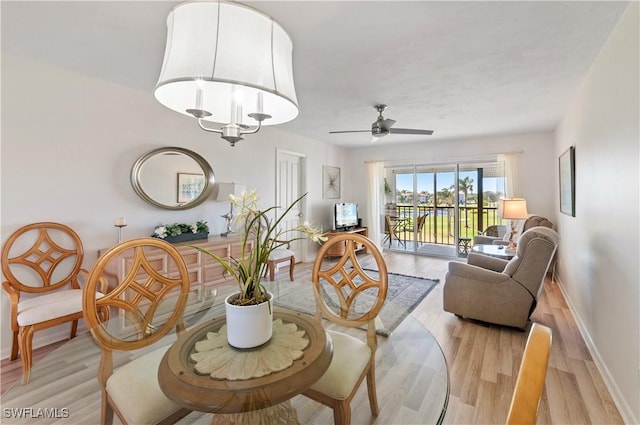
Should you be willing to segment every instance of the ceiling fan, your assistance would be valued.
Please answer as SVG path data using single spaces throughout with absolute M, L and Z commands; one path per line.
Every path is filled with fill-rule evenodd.
M 330 131 L 329 134 L 366 132 L 370 132 L 372 136 L 371 142 L 374 142 L 377 138 L 385 136 L 389 134 L 425 135 L 433 135 L 433 130 L 406 129 L 404 128 L 392 128 L 396 121 L 391 119 L 385 119 L 382 115 L 388 105 L 380 104 L 373 107 L 378 111 L 378 117 L 376 121 L 372 123 L 371 130 L 357 130 L 335 131 Z

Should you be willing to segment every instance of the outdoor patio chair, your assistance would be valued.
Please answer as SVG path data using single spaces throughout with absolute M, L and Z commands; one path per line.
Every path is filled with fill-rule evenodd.
M 405 221 L 389 215 L 385 215 L 385 237 L 383 241 L 383 246 L 388 240 L 389 244 L 389 248 L 391 248 L 394 239 L 400 244 L 405 245 L 405 243 L 397 234 L 405 230 L 404 225 Z
M 417 218 L 414 222 L 415 226 L 408 226 L 403 228 L 403 232 L 414 233 L 414 228 L 417 233 L 417 238 L 416 240 L 418 244 L 419 244 L 423 243 L 422 238 L 422 230 L 424 226 L 427 216 L 428 215 L 424 214 L 417 217 Z

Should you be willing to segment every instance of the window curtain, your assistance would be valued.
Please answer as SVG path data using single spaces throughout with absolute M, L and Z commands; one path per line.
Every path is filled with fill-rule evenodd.
M 522 198 L 521 186 L 519 170 L 519 153 L 500 154 L 497 160 L 503 162 L 505 174 L 505 196 L 507 199 L 518 198 Z M 513 239 L 516 243 L 523 230 L 524 222 L 526 220 L 516 220 L 514 224 L 516 230 L 515 231 Z M 509 224 L 507 226 L 507 231 L 503 239 L 508 241 L 511 236 L 511 220 L 509 220 Z M 499 203 L 498 215 L 502 217 L 501 203 Z
M 510 153 L 499 155 L 498 160 L 504 164 L 505 176 L 505 192 L 506 198 L 522 198 L 521 185 L 519 171 L 519 153 Z
M 384 166 L 382 162 L 371 162 L 367 164 L 368 172 L 368 203 L 367 214 L 368 236 L 379 249 L 382 250 L 381 242 L 380 223 L 380 213 L 383 196 L 383 190 Z

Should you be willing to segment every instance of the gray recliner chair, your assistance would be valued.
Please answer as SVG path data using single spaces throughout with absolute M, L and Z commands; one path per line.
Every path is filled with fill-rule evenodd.
M 445 311 L 464 317 L 512 327 L 524 328 L 536 305 L 537 299 L 541 293 L 545 276 L 557 248 L 560 236 L 553 230 L 546 227 L 534 227 L 524 232 L 519 239 L 515 257 L 509 261 L 471 252 L 466 263 L 450 262 L 443 289 L 443 306 Z
M 508 245 L 508 241 L 503 239 L 507 231 L 507 226 L 496 226 L 499 234 L 495 235 L 485 234 L 474 236 L 473 241 L 473 245 L 484 244 L 491 244 Z M 553 223 L 544 217 L 536 215 L 532 215 L 525 220 L 522 232 L 534 227 L 542 226 L 550 228 L 553 228 Z

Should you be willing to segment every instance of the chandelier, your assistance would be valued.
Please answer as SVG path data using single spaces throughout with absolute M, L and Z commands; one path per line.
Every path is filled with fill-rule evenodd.
M 272 18 L 257 10 L 235 2 L 215 1 L 192 1 L 179 4 L 172 9 L 167 18 L 167 39 L 164 58 L 160 76 L 154 91 L 155 98 L 163 105 L 177 112 L 195 118 L 199 126 L 205 131 L 218 133 L 233 146 L 247 134 L 257 133 L 263 125 L 273 125 L 287 122 L 298 116 L 298 105 L 294 87 L 292 57 L 293 46 L 291 39 L 284 29 Z M 211 123 L 223 124 L 211 127 Z

